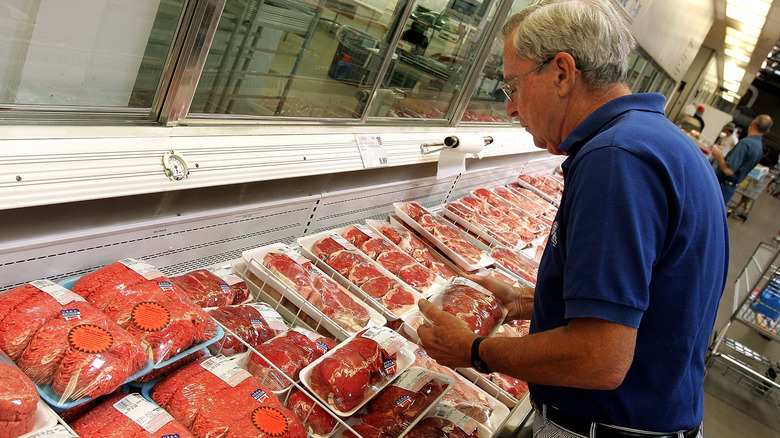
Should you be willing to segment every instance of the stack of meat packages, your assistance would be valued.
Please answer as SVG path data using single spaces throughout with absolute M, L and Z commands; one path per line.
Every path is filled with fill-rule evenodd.
M 557 207 L 549 201 L 541 196 L 536 192 L 515 182 L 507 185 L 507 187 L 525 199 L 532 201 L 534 205 L 540 206 L 543 210 L 542 215 L 536 215 L 535 217 L 546 224 L 548 227 L 551 226 L 552 222 L 557 211 Z
M 263 259 L 263 266 L 281 282 L 293 290 L 301 298 L 309 302 L 340 327 L 350 334 L 354 334 L 363 328 L 369 323 L 371 316 L 366 307 L 359 303 L 357 298 L 314 266 L 311 262 L 299 255 L 292 257 L 287 253 L 277 252 L 268 252 Z
M 471 265 L 479 263 L 482 258 L 482 251 L 466 240 L 457 230 L 454 226 L 432 214 L 418 204 L 413 202 L 409 202 L 404 206 L 406 214 L 420 226 L 453 252 L 462 258 L 467 264 Z
M 493 259 L 507 270 L 533 285 L 535 285 L 537 280 L 538 268 L 531 262 L 525 259 L 514 251 L 506 248 L 498 246 L 491 249 L 490 254 Z
M 51 390 L 61 398 L 60 403 L 85 397 L 95 397 L 112 392 L 134 374 L 144 369 L 150 361 L 146 350 L 134 336 L 78 295 L 48 280 L 38 280 L 0 294 L 0 349 L 35 383 L 42 386 L 51 385 Z
M 216 334 L 217 326 L 213 319 L 189 299 L 185 292 L 172 283 L 157 270 L 148 264 L 136 259 L 126 259 L 111 264 L 79 278 L 71 289 L 83 297 L 90 303 L 102 311 L 111 319 L 134 335 L 149 353 L 154 363 L 158 364 L 178 354 L 194 345 L 211 339 Z
M 359 288 L 368 295 L 378 301 L 392 314 L 399 316 L 412 309 L 416 303 L 416 298 L 406 287 L 391 275 L 387 275 L 380 270 L 374 261 L 346 241 L 342 244 L 332 237 L 326 237 L 314 243 L 311 248 L 311 252 L 318 258 L 323 261 L 350 282 Z M 351 245 L 351 249 L 346 247 Z
M 223 270 L 215 272 L 205 269 L 198 269 L 182 275 L 170 277 L 170 281 L 184 291 L 191 300 L 200 307 L 205 308 L 243 303 L 249 296 L 249 291 L 245 282 L 227 270 Z
M 519 401 L 528 390 L 527 383 L 519 379 L 497 372 L 494 372 L 486 376 L 486 377 L 502 390 Z M 499 327 L 494 334 L 495 337 L 520 337 L 528 334 L 528 325 L 531 321 L 512 321 L 513 324 L 505 324 Z
M 441 278 L 448 280 L 454 278 L 457 274 L 433 254 L 429 248 L 417 237 L 410 231 L 387 224 L 377 227 L 379 232 L 393 243 L 400 249 L 405 252 L 418 262 L 432 271 Z
M 463 414 L 447 404 L 440 404 L 434 408 L 431 415 L 427 416 L 412 428 L 405 436 L 413 438 L 479 438 L 479 426 L 477 422 L 468 418 Z
M 0 362 L 0 438 L 14 438 L 33 431 L 39 397 L 36 388 L 32 381 L 22 372 L 14 366 Z
M 537 190 L 543 193 L 550 198 L 559 202 L 562 196 L 563 184 L 563 179 L 555 175 L 539 176 L 525 175 L 525 174 L 518 177 L 519 180 L 533 187 Z
M 229 331 L 222 340 L 209 346 L 209 350 L 214 354 L 221 354 L 225 356 L 230 356 L 247 351 L 247 346 L 254 348 L 287 330 L 287 326 L 281 315 L 268 305 L 263 303 L 245 304 L 230 306 L 223 306 L 207 309 L 206 312 Z
M 245 370 L 238 367 L 234 361 L 220 357 L 205 358 L 181 368 L 153 385 L 151 398 L 198 438 L 222 438 L 303 438 L 307 436 L 306 428 L 299 418 L 290 410 L 286 408 L 270 390 L 262 385 Z
M 192 433 L 163 409 L 138 394 L 126 394 L 116 393 L 105 398 L 100 403 L 71 424 L 71 428 L 82 438 L 153 438 L 166 437 L 195 438 Z

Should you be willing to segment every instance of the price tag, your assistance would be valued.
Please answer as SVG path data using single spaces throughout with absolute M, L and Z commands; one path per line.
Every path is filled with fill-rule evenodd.
M 118 261 L 130 269 L 134 271 L 148 280 L 152 280 L 163 276 L 162 272 L 155 267 L 141 260 L 133 258 L 126 258 Z
M 36 280 L 29 283 L 33 286 L 48 294 L 60 304 L 64 306 L 72 302 L 85 302 L 85 299 L 75 293 L 49 280 L 42 279 L 44 280 Z
M 388 165 L 388 158 L 380 136 L 376 135 L 356 134 L 355 136 L 358 148 L 360 153 L 364 168 L 383 167 Z
M 392 355 L 397 353 L 402 348 L 406 341 L 397 333 L 385 327 L 369 327 L 359 336 L 361 337 L 373 340 L 379 344 L 388 354 Z
M 172 416 L 160 407 L 149 402 L 141 396 L 137 394 L 129 394 L 125 397 L 112 405 L 120 412 L 145 429 L 148 433 L 153 434 L 162 427 L 168 423 L 174 420 Z
M 249 372 L 237 366 L 233 361 L 213 357 L 206 360 L 199 365 L 201 366 L 232 387 L 236 386 L 246 379 L 252 376 Z

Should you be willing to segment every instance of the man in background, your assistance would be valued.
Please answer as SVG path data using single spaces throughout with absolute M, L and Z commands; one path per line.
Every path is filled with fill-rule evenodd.
M 762 155 L 762 139 L 771 129 L 773 122 L 772 118 L 766 114 L 761 114 L 754 119 L 749 126 L 747 136 L 738 142 L 734 149 L 725 156 L 720 147 L 713 146 L 711 152 L 717 163 L 716 173 L 725 203 L 728 203 L 735 192 L 738 184 L 743 181 L 760 160 Z

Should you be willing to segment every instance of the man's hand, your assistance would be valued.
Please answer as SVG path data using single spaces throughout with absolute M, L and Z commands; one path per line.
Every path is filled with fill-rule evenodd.
M 425 299 L 421 299 L 418 303 L 421 312 L 432 324 L 426 322 L 424 326 L 420 326 L 417 331 L 426 352 L 440 364 L 451 368 L 470 367 L 471 344 L 477 336 L 461 321 L 453 315 L 441 310 Z
M 717 145 L 712 145 L 711 150 L 712 155 L 717 159 L 718 158 L 723 158 L 722 151 L 722 149 Z

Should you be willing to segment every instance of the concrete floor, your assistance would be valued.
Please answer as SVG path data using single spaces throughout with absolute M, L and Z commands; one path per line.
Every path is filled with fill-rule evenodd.
M 780 436 L 780 392 L 775 389 L 764 394 L 732 372 L 726 372 L 726 367 L 716 362 L 709 370 L 704 385 L 705 390 L 704 407 L 704 434 L 708 438 L 745 437 L 763 437 Z M 729 231 L 731 248 L 728 283 L 722 299 L 715 327 L 718 332 L 725 329 L 732 313 L 734 298 L 734 283 L 760 242 L 770 242 L 780 229 L 780 200 L 764 192 L 759 196 L 745 221 L 735 217 L 729 217 Z M 735 322 L 728 327 L 727 337 L 744 344 L 775 362 L 780 361 L 780 342 L 763 338 L 753 329 L 739 322 Z

